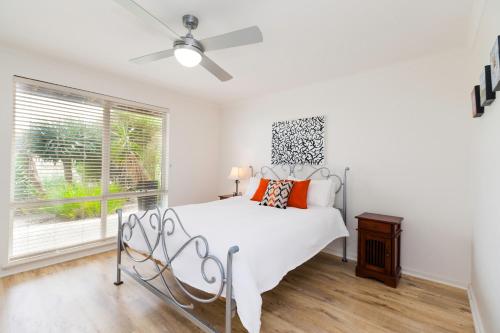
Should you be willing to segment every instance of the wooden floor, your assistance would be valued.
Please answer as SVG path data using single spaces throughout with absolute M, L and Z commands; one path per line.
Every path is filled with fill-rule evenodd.
M 353 263 L 342 264 L 338 258 L 325 254 L 320 254 L 308 262 L 287 275 L 277 288 L 263 295 L 262 332 L 430 332 L 474 332 L 471 314 L 465 291 L 413 278 L 404 278 L 396 290 L 375 281 L 355 277 Z M 118 287 L 113 285 L 115 268 L 114 253 L 110 252 L 0 279 L 0 332 L 149 332 L 198 332 L 199 330 L 184 318 L 178 315 L 148 291 L 126 276 L 124 284 Z M 202 308 L 197 311 L 222 331 L 224 305 L 222 301 Z M 234 322 L 234 332 L 245 332 L 236 316 Z

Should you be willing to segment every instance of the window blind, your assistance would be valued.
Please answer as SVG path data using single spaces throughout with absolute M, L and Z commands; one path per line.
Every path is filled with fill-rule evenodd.
M 116 209 L 134 210 L 151 208 L 164 198 L 166 191 L 165 171 L 166 159 L 167 111 L 163 109 L 76 89 L 24 78 L 14 77 L 14 112 L 14 183 L 11 196 L 12 222 L 9 257 L 12 260 L 95 242 L 100 242 L 116 235 Z

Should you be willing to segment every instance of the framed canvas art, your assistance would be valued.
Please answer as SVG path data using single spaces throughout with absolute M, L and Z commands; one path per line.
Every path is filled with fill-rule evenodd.
M 472 107 L 472 113 L 474 118 L 480 117 L 484 114 L 484 109 L 485 108 L 480 105 L 480 86 L 476 85 L 472 91 L 471 95 Z
M 498 36 L 492 49 L 490 55 L 491 76 L 492 82 L 492 90 L 495 91 L 500 91 L 500 49 L 499 51 L 500 43 L 500 36 Z
M 271 165 L 299 164 L 320 165 L 324 163 L 324 144 L 325 116 L 317 116 L 313 117 L 286 121 L 273 122 L 272 127 L 272 148 Z
M 491 69 L 490 65 L 484 66 L 484 68 L 480 76 L 480 105 L 483 107 L 490 105 L 494 101 L 496 97 L 496 93 L 492 90 L 492 86 Z

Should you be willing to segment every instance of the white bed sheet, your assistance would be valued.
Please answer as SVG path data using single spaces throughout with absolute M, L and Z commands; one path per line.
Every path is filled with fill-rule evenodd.
M 287 273 L 315 255 L 336 238 L 348 236 L 348 232 L 338 209 L 327 207 L 311 207 L 307 209 L 288 208 L 283 210 L 259 205 L 245 197 L 237 197 L 229 199 L 205 203 L 174 207 L 185 228 L 191 236 L 204 235 L 208 241 L 210 253 L 218 257 L 225 267 L 228 248 L 237 244 L 240 250 L 233 258 L 233 292 L 238 314 L 243 325 L 251 333 L 260 332 L 262 299 L 260 294 L 275 287 Z M 173 263 L 174 274 L 182 281 L 200 290 L 216 294 L 218 286 L 209 284 L 203 280 L 200 269 L 201 260 L 197 257 L 194 245 L 189 245 Z M 167 238 L 167 246 L 170 256 L 186 239 L 177 224 L 175 234 Z M 136 229 L 128 245 L 140 251 L 146 251 L 147 247 L 139 230 Z M 148 223 L 144 224 L 148 237 L 154 244 L 155 232 Z M 218 276 L 214 263 L 207 265 L 208 275 Z M 165 260 L 160 246 L 153 255 L 157 260 Z

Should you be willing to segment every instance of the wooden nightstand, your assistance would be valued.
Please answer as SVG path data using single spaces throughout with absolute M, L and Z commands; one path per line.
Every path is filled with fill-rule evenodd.
M 362 277 L 370 277 L 383 281 L 386 285 L 396 288 L 401 276 L 401 223 L 404 219 L 400 217 L 366 213 L 356 216 L 358 220 L 358 260 L 356 270 L 356 275 Z
M 223 195 L 220 195 L 218 196 L 220 200 L 222 200 L 234 197 L 236 195 L 232 194 L 227 194 Z

